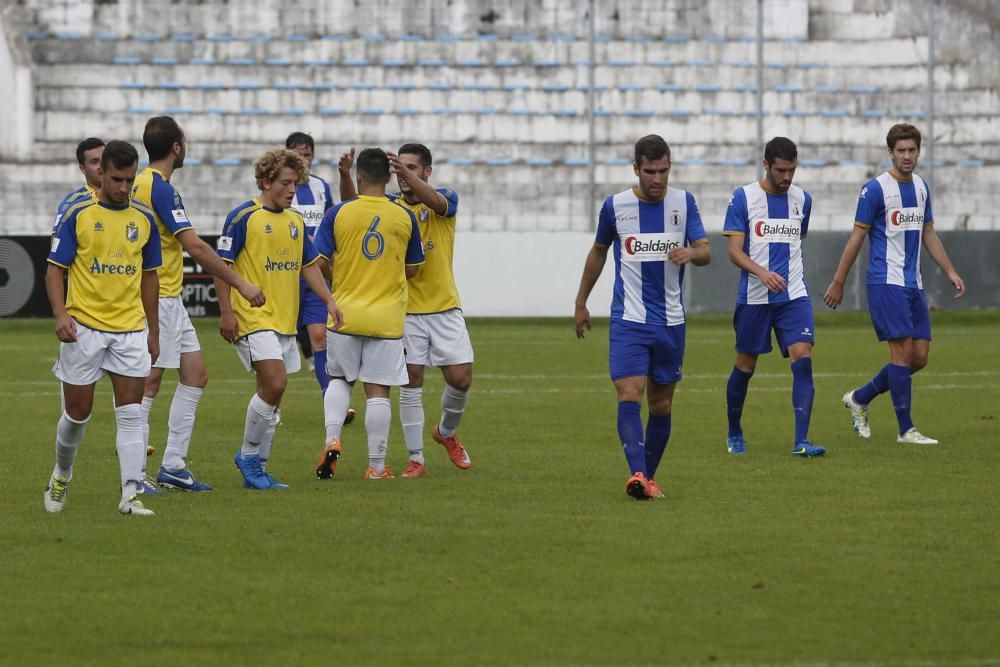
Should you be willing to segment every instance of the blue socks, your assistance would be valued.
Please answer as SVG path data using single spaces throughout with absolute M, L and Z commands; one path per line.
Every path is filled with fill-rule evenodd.
M 642 473 L 646 476 L 645 449 L 643 441 L 643 427 L 640 412 L 640 404 L 636 402 L 620 401 L 618 405 L 618 415 L 617 422 L 619 435 L 630 470 L 633 474 Z
M 750 380 L 754 372 L 745 372 L 734 366 L 728 381 L 726 391 L 728 411 L 729 429 L 728 435 L 742 437 L 743 433 L 741 425 L 741 418 Z
M 324 348 L 323 350 L 314 350 L 313 356 L 314 362 L 314 373 L 324 395 L 329 384 L 329 378 L 326 367 L 327 363 L 327 352 Z
M 656 415 L 650 414 L 647 421 L 646 430 L 645 456 L 646 470 L 649 479 L 653 479 L 668 443 L 671 431 L 671 413 L 663 415 Z
M 790 364 L 793 377 L 792 388 L 792 404 L 794 413 L 795 429 L 795 444 L 808 441 L 808 434 L 815 391 L 812 373 L 812 362 L 811 357 L 803 357 Z
M 891 364 L 887 364 L 868 383 L 854 392 L 854 400 L 861 405 L 867 405 L 879 395 L 889 390 L 889 371 Z
M 888 385 L 899 427 L 900 436 L 913 427 L 910 411 L 911 403 L 911 372 L 909 367 L 890 364 L 886 366 L 888 379 Z

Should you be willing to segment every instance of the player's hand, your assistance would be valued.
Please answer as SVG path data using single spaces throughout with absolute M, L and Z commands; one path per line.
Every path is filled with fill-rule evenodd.
M 338 164 L 338 169 L 341 174 L 348 174 L 353 166 L 355 154 L 355 148 L 351 147 L 349 151 L 342 154 L 339 159 Z
M 249 302 L 251 306 L 256 308 L 264 305 L 266 301 L 265 293 L 257 286 L 248 282 L 244 282 L 238 289 L 241 296 Z
M 584 306 L 577 306 L 575 310 L 575 325 L 577 338 L 581 339 L 585 337 L 585 331 L 591 330 L 590 314 L 588 309 Z
M 687 247 L 677 247 L 670 251 L 667 256 L 668 261 L 676 265 L 683 265 L 689 263 L 693 255 L 691 248 Z
M 159 336 L 159 330 L 147 330 L 147 347 L 151 360 L 151 364 L 155 364 L 159 356 L 160 351 Z
M 786 281 L 782 276 L 772 271 L 766 271 L 763 277 L 757 276 L 760 281 L 767 287 L 770 292 L 776 293 L 784 291 L 786 288 Z
M 948 276 L 948 278 L 956 291 L 954 298 L 957 299 L 962 297 L 966 293 L 966 288 L 963 280 L 956 272 Z
M 77 341 L 77 331 L 75 321 L 67 314 L 63 314 L 55 318 L 56 327 L 55 332 L 60 342 L 69 343 L 73 343 Z
M 333 324 L 332 328 L 335 330 L 339 330 L 343 325 L 344 321 L 343 314 L 339 307 L 334 300 L 331 299 L 328 305 L 328 312 L 332 318 Z
M 389 151 L 387 154 L 390 165 L 390 173 L 401 177 L 404 181 L 408 181 L 409 172 L 399 160 L 398 155 Z
M 828 287 L 823 298 L 825 304 L 831 309 L 835 309 L 842 303 L 843 295 L 843 285 L 833 281 Z
M 219 327 L 220 335 L 229 343 L 235 343 L 239 336 L 239 326 L 234 314 L 231 312 L 221 314 Z

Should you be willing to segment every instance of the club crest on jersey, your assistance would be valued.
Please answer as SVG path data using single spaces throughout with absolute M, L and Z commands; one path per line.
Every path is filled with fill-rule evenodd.
M 425 223 L 429 221 L 430 217 L 430 210 L 425 208 L 420 211 L 418 216 L 419 222 Z
M 104 227 L 102 223 L 98 221 L 99 222 L 95 222 L 94 227 L 94 231 L 103 231 Z
M 139 231 L 137 226 L 134 221 L 130 221 L 125 229 L 126 239 L 131 242 L 137 242 L 139 237 Z
M 680 220 L 679 211 L 673 209 L 671 217 L 671 224 L 674 226 L 678 226 L 681 224 Z
M 296 224 L 293 222 L 289 224 L 289 228 L 290 236 L 292 240 L 297 240 L 299 237 L 299 230 Z
M 274 231 L 273 230 L 270 224 L 266 224 L 264 229 L 265 233 L 270 234 Z

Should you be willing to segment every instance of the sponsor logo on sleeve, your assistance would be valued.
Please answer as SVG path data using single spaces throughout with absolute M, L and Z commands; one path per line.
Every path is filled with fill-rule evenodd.
M 60 239 L 57 237 L 53 237 L 51 241 L 51 247 L 50 251 L 54 253 L 57 251 L 60 244 Z
M 189 223 L 189 220 L 184 209 L 174 209 L 171 211 L 173 219 L 176 224 Z
M 232 237 L 228 236 L 220 236 L 217 241 L 217 249 L 223 251 L 230 251 L 232 247 Z

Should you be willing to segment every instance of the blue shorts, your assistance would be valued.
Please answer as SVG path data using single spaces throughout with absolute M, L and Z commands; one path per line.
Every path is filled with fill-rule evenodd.
M 326 325 L 328 318 L 328 313 L 327 308 L 322 299 L 318 296 L 306 285 L 302 285 L 300 289 L 300 303 L 299 310 L 298 327 L 303 327 L 312 324 L 321 324 Z
M 901 339 L 909 337 L 931 341 L 931 331 L 929 311 L 925 293 L 922 289 L 885 284 L 867 284 L 867 292 L 869 313 L 879 341 Z
M 610 328 L 609 362 L 610 374 L 613 381 L 627 377 L 651 377 L 654 384 L 672 384 L 681 380 L 681 368 L 684 355 L 686 324 L 672 326 L 643 324 L 612 318 Z
M 770 304 L 737 304 L 734 315 L 733 324 L 736 335 L 736 352 L 757 355 L 772 352 L 771 333 L 773 328 L 782 357 L 788 357 L 788 347 L 793 344 L 803 342 L 814 343 L 815 330 L 812 305 L 809 297 L 801 297 L 792 301 Z

